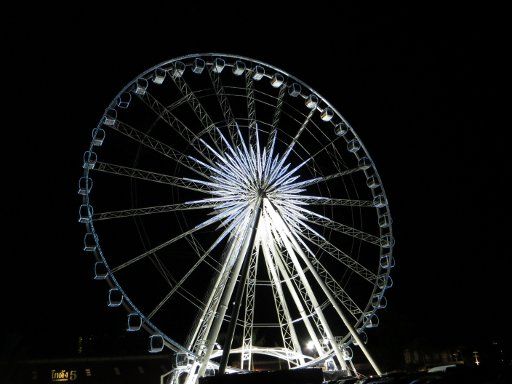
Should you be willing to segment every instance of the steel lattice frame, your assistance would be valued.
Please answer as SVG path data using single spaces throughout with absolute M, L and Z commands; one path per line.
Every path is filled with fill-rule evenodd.
M 84 173 L 79 184 L 79 192 L 83 197 L 78 220 L 87 226 L 83 249 L 96 255 L 95 278 L 109 281 L 109 306 L 124 305 L 129 311 L 128 331 L 136 331 L 143 327 L 150 332 L 150 350 L 157 353 L 165 346 L 178 353 L 178 362 L 172 380 L 185 373 L 190 384 L 219 367 L 218 357 L 229 358 L 229 354 L 240 354 L 238 362 L 228 367 L 228 372 L 252 369 L 254 355 L 265 355 L 284 360 L 289 368 L 320 365 L 354 374 L 351 345 L 357 345 L 379 375 L 379 370 L 365 347 L 366 337 L 364 330 L 377 325 L 376 311 L 386 305 L 384 291 L 391 286 L 390 270 L 394 264 L 392 255 L 393 237 L 388 202 L 378 171 L 361 140 L 341 114 L 314 90 L 290 74 L 262 62 L 240 56 L 220 54 L 196 54 L 171 60 L 149 69 L 124 87 L 109 105 L 93 132 L 93 138 L 84 158 Z M 155 245 L 144 229 L 140 235 L 145 251 L 115 262 L 103 248 L 103 239 L 113 232 L 97 229 L 104 223 L 133 220 L 140 234 L 143 218 L 172 216 L 179 233 Z M 96 188 L 103 181 L 102 177 L 124 176 L 134 185 L 149 183 L 172 189 L 173 202 L 159 205 L 135 206 L 132 192 L 132 207 L 93 212 Z M 130 299 L 118 276 L 128 270 L 134 271 L 146 260 L 151 261 L 171 288 L 151 310 L 143 310 Z M 154 320 L 177 297 L 188 301 L 197 311 L 196 320 L 186 340 L 181 341 Z M 166 265 L 161 253 L 183 242 L 197 259 L 179 275 Z M 256 323 L 258 293 L 263 286 L 270 287 L 276 318 L 274 323 Z M 256 345 L 254 328 L 279 327 L 281 346 Z M 138 149 L 121 151 L 132 162 L 122 165 L 107 160 L 117 154 L 103 144 L 123 140 L 133 143 Z M 191 284 L 204 264 L 211 269 L 210 285 L 201 298 L 194 292 L 198 284 Z M 240 345 L 231 348 L 231 341 L 218 336 L 227 323 L 240 334 Z M 234 308 L 231 316 L 226 313 L 238 290 L 242 291 L 243 316 Z M 140 166 L 147 150 L 159 159 L 152 168 Z M 175 139 L 155 134 L 158 124 L 164 125 Z M 304 337 L 311 339 L 316 353 L 304 349 Z M 187 217 L 203 215 L 203 219 L 190 227 Z M 139 116 L 151 115 L 152 124 L 144 124 Z M 179 191 L 187 191 L 198 198 L 183 198 Z M 135 119 L 129 112 L 131 108 L 142 111 Z M 159 161 L 171 164 L 164 173 Z M 220 342 L 228 342 L 221 350 L 215 348 Z M 212 240 L 202 240 L 203 233 L 208 233 Z M 353 293 L 363 286 L 364 294 Z M 361 227 L 370 221 L 369 230 Z

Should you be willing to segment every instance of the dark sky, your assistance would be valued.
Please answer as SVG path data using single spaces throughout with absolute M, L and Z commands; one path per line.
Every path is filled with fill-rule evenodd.
M 388 308 L 381 316 L 382 327 L 369 336 L 381 347 L 395 339 L 405 343 L 415 338 L 469 343 L 494 337 L 505 337 L 508 331 L 504 326 L 506 301 L 510 295 L 507 260 L 510 256 L 504 211 L 510 199 L 504 183 L 508 173 L 505 132 L 510 123 L 497 117 L 503 110 L 497 94 L 503 75 L 498 10 L 460 9 L 453 11 L 434 9 L 379 9 L 352 11 L 325 6 L 312 6 L 313 10 L 266 7 L 256 10 L 194 6 L 162 12 L 153 7 L 128 15 L 97 10 L 93 14 L 80 9 L 59 10 L 43 9 L 54 17 L 14 15 L 7 25 L 8 45 L 3 55 L 12 65 L 3 77 L 2 172 L 2 306 L 3 334 L 30 339 L 33 335 L 50 334 L 58 338 L 88 333 L 122 332 L 125 313 L 105 310 L 105 287 L 91 280 L 91 261 L 81 253 L 82 227 L 76 222 L 79 202 L 76 192 L 81 163 L 91 130 L 114 95 L 125 83 L 150 66 L 180 55 L 197 52 L 225 52 L 249 56 L 277 66 L 305 81 L 336 106 L 353 125 L 375 160 L 387 191 L 394 220 L 397 268 L 392 272 L 395 284 L 388 294 Z

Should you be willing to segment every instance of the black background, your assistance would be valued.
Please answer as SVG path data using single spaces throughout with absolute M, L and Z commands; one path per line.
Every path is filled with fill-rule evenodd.
M 501 56 L 509 47 L 501 42 L 500 10 L 473 8 L 390 9 L 386 7 L 352 10 L 314 2 L 308 6 L 243 4 L 219 7 L 212 4 L 165 7 L 149 4 L 130 13 L 125 10 L 44 8 L 13 12 L 3 26 L 8 45 L 3 51 L 8 67 L 1 82 L 3 98 L 2 155 L 1 309 L 3 346 L 6 355 L 65 355 L 78 334 L 122 334 L 126 313 L 105 308 L 106 287 L 92 280 L 92 260 L 81 252 L 83 229 L 77 222 L 79 199 L 76 193 L 83 152 L 88 144 L 90 132 L 117 91 L 146 68 L 179 55 L 198 52 L 236 53 L 265 61 L 301 78 L 336 106 L 352 124 L 374 158 L 386 188 L 394 221 L 397 266 L 392 273 L 395 284 L 388 294 L 388 309 L 382 313 L 381 326 L 370 334 L 370 347 L 399 356 L 401 348 L 416 341 L 469 344 L 508 336 L 509 250 L 505 212 L 511 200 L 504 181 L 509 175 L 506 152 L 510 143 L 504 138 L 510 122 L 500 117 L 505 107 L 498 95 L 504 67 Z

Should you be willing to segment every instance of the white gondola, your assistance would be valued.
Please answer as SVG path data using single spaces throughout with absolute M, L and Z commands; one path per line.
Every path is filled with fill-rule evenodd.
M 257 65 L 254 69 L 252 78 L 257 81 L 261 80 L 265 73 L 265 69 L 261 66 Z
M 387 203 L 386 198 L 382 194 L 376 195 L 373 200 L 373 203 L 374 207 L 379 208 L 385 207 Z
M 380 183 L 377 177 L 373 175 L 367 178 L 367 186 L 372 189 L 374 189 L 380 186 Z
M 201 74 L 203 71 L 206 65 L 204 60 L 200 58 L 196 58 L 194 61 L 194 63 L 192 69 L 193 73 L 197 74 Z
M 85 234 L 84 239 L 84 251 L 88 251 L 90 252 L 95 251 L 97 247 L 96 240 L 96 239 L 93 233 L 88 232 L 88 233 Z
M 272 87 L 276 88 L 280 88 L 283 85 L 284 81 L 284 76 L 279 73 L 275 73 L 271 79 L 271 83 Z
M 166 75 L 166 71 L 162 68 L 156 68 L 153 75 L 153 82 L 156 84 L 161 84 L 164 82 Z
M 83 168 L 86 169 L 94 169 L 95 165 L 97 161 L 97 156 L 95 152 L 91 151 L 86 151 L 84 154 L 83 161 L 84 159 Z
M 246 66 L 245 62 L 238 60 L 234 63 L 233 70 L 233 74 L 237 76 L 238 76 L 242 75 L 245 71 L 246 70 Z
M 322 111 L 321 115 L 321 119 L 326 122 L 330 121 L 333 118 L 334 114 L 333 110 L 331 108 L 327 107 Z
M 93 181 L 91 178 L 87 177 L 81 177 L 79 180 L 79 185 L 78 194 L 83 195 L 87 195 L 91 190 L 93 185 Z
M 140 330 L 142 326 L 142 320 L 141 316 L 137 313 L 133 312 L 135 313 L 132 313 L 128 314 L 127 323 L 127 331 L 130 332 L 135 332 Z
M 377 327 L 379 323 L 379 319 L 377 315 L 373 313 L 371 313 L 366 315 L 365 314 L 365 319 L 364 321 L 366 328 L 373 328 Z
M 106 266 L 103 262 L 96 262 L 94 266 L 94 279 L 97 280 L 105 280 L 108 276 L 108 270 Z
M 119 289 L 117 288 L 112 288 L 109 290 L 108 297 L 108 306 L 111 307 L 118 307 L 122 304 L 123 300 L 123 295 Z
M 317 107 L 318 103 L 318 97 L 315 95 L 312 94 L 306 98 L 305 103 L 306 107 L 310 109 L 313 109 Z
M 225 61 L 221 58 L 215 58 L 215 61 L 214 59 L 213 64 L 212 71 L 219 74 L 222 72 L 225 66 Z
M 105 138 L 105 130 L 104 130 L 101 128 L 94 128 L 92 132 L 92 144 L 95 146 L 100 146 L 102 145 Z
M 179 368 L 185 368 L 192 365 L 194 362 L 194 358 L 187 353 L 181 352 L 180 352 L 176 354 L 176 367 Z
M 296 83 L 292 83 L 289 87 L 288 92 L 290 96 L 295 97 L 299 96 L 301 92 L 301 88 L 300 84 Z
M 370 159 L 369 158 L 365 156 L 366 157 L 361 157 L 358 162 L 358 167 L 364 170 L 366 170 L 370 168 L 372 164 Z
M 363 344 L 367 344 L 368 338 L 368 337 L 365 331 L 361 329 L 357 331 L 359 339 L 360 339 Z M 353 345 L 358 346 L 360 345 L 352 338 L 351 337 Z
M 395 261 L 392 255 L 390 254 L 385 254 L 380 257 L 380 266 L 385 269 L 389 269 L 394 267 L 395 265 Z
M 333 359 L 328 359 L 325 364 L 326 364 L 326 370 L 331 372 L 335 370 L 336 370 L 336 365 Z
M 135 84 L 135 88 L 134 92 L 138 95 L 142 96 L 145 95 L 148 85 L 148 81 L 144 78 L 138 78 Z
M 376 309 L 381 309 L 386 308 L 387 304 L 387 299 L 383 296 L 377 294 L 372 297 L 372 307 Z
M 162 336 L 158 334 L 154 334 L 150 336 L 149 341 L 149 352 L 152 353 L 157 353 L 162 351 L 164 347 L 164 340 Z
M 130 104 L 132 96 L 131 97 L 131 93 L 127 92 L 124 92 L 118 97 L 117 102 L 117 106 L 124 109 L 128 108 Z
M 385 214 L 379 216 L 378 221 L 379 227 L 381 228 L 385 228 L 389 227 L 392 223 L 391 216 L 390 218 L 389 214 L 385 213 Z
M 93 212 L 93 207 L 88 204 L 82 204 L 79 209 L 79 222 L 82 223 L 90 223 Z
M 114 126 L 116 122 L 117 118 L 117 112 L 115 109 L 109 108 L 105 113 L 104 117 L 103 118 L 103 124 L 107 126 Z
M 338 136 L 343 136 L 347 133 L 348 129 L 347 125 L 343 122 L 339 122 L 341 123 L 336 124 L 335 129 L 335 134 Z
M 387 234 L 381 237 L 381 246 L 384 248 L 390 248 L 394 246 L 394 239 L 391 235 Z
M 348 151 L 354 153 L 356 153 L 361 147 L 360 142 L 356 139 L 355 138 L 348 142 L 347 147 Z
M 172 76 L 176 78 L 181 77 L 183 74 L 186 68 L 186 66 L 183 62 L 179 61 L 175 62 L 173 67 L 172 70 Z
M 345 361 L 349 361 L 352 360 L 353 356 L 353 351 L 350 346 L 345 346 L 342 351 L 342 356 Z
M 384 290 L 389 288 L 392 287 L 393 283 L 393 282 L 390 276 L 387 276 L 387 279 L 384 275 L 384 277 L 378 279 L 377 286 L 378 284 L 379 289 Z

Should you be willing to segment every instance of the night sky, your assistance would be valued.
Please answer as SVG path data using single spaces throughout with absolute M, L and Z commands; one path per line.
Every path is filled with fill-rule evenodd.
M 439 343 L 464 343 L 508 337 L 510 315 L 505 314 L 510 294 L 505 210 L 510 199 L 504 180 L 510 175 L 505 152 L 510 143 L 504 137 L 510 122 L 499 117 L 503 108 L 497 93 L 503 79 L 499 24 L 492 10 L 380 9 L 352 11 L 325 6 L 307 10 L 266 7 L 256 10 L 196 6 L 160 12 L 153 8 L 129 15 L 84 12 L 79 9 L 66 11 L 68 17 L 13 16 L 7 27 L 8 44 L 3 53 L 11 66 L 2 79 L 4 106 L 2 130 L 2 252 L 2 337 L 7 337 L 7 354 L 20 347 L 28 354 L 43 354 L 37 338 L 49 334 L 55 341 L 49 349 L 58 355 L 75 335 L 123 333 L 125 312 L 107 310 L 105 303 L 106 286 L 92 280 L 92 258 L 81 252 L 83 229 L 77 222 L 78 205 L 77 184 L 90 133 L 107 105 L 122 86 L 148 67 L 177 56 L 199 52 L 235 53 L 264 61 L 301 78 L 333 104 L 353 126 L 372 155 L 386 187 L 394 222 L 396 267 L 393 272 L 394 287 L 388 292 L 388 308 L 381 313 L 381 326 L 370 334 L 370 346 L 384 351 L 389 346 L 408 345 L 416 339 Z

